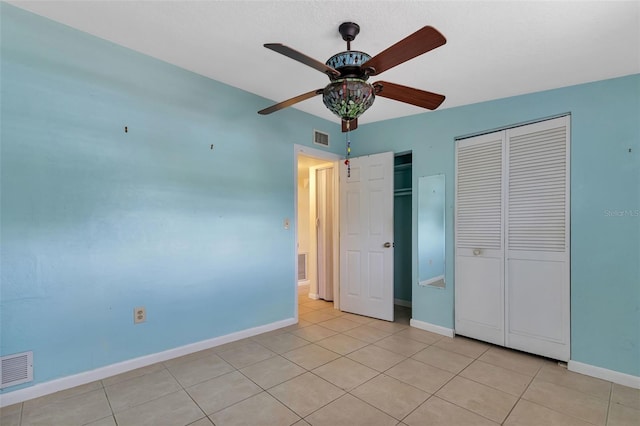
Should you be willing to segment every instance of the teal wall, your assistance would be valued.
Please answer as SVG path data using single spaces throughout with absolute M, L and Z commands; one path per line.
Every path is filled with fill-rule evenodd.
M 339 125 L 290 109 L 265 118 L 255 113 L 272 102 L 181 69 L 1 3 L 1 220 L 0 355 L 34 350 L 34 384 L 295 316 L 294 227 L 283 229 L 283 218 L 294 220 L 294 144 L 309 145 L 314 127 L 340 140 Z M 133 307 L 146 306 L 147 323 L 133 325 Z
M 352 150 L 354 156 L 392 150 L 398 152 L 413 150 L 414 189 L 420 176 L 442 173 L 446 174 L 446 290 L 417 286 L 416 253 L 414 249 L 413 292 L 413 318 L 448 328 L 454 328 L 454 252 L 453 248 L 454 152 L 454 137 L 466 135 L 564 113 L 571 113 L 571 359 L 577 361 L 633 375 L 640 377 L 640 74 L 625 77 L 438 111 L 361 126 L 352 137 Z M 413 211 L 414 247 L 417 243 L 416 227 L 417 213 Z

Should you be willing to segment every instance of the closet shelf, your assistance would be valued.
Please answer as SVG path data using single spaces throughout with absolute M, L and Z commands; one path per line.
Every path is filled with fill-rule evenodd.
M 412 191 L 412 189 L 410 188 L 402 188 L 398 189 L 395 189 L 394 191 L 394 195 L 396 196 L 407 195 L 411 195 Z

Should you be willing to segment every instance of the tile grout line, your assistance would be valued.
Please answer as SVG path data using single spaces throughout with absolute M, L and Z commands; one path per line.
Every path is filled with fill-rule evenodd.
M 113 407 L 106 391 L 106 386 L 104 386 L 104 384 L 102 380 L 100 380 L 105 397 L 109 406 L 110 412 L 111 410 L 111 415 L 116 425 L 117 426 L 118 424 Z
M 205 411 L 182 385 L 176 378 L 176 380 L 182 387 L 182 388 L 189 397 L 204 414 L 203 418 L 207 418 L 210 422 L 214 422 L 208 417 L 212 415 L 236 405 L 264 392 L 268 394 L 273 397 L 268 391 L 257 383 L 247 376 L 237 368 L 223 359 L 223 361 L 227 362 L 234 370 L 220 375 L 215 377 L 207 380 L 211 380 L 236 372 L 238 373 L 256 385 L 262 391 L 237 401 L 209 414 L 208 415 Z M 246 366 L 241 368 L 248 367 L 275 357 L 273 356 L 268 358 Z M 278 400 L 278 402 L 282 403 L 286 408 L 293 412 L 290 407 L 287 406 Z M 206 382 L 206 380 L 195 384 L 191 386 L 194 386 Z M 280 354 L 276 354 L 276 356 L 281 356 Z M 274 399 L 278 399 L 274 397 Z M 294 414 L 298 414 L 294 412 Z
M 538 370 L 527 387 L 518 400 L 516 404 L 523 400 L 527 402 L 544 408 L 560 415 L 568 417 L 593 425 L 590 421 L 585 420 L 568 413 L 559 411 L 555 408 L 549 407 L 540 403 L 526 399 L 524 395 L 536 378 L 545 365 L 543 364 Z M 593 397 L 593 396 L 582 392 L 575 389 L 560 385 L 540 379 L 539 380 L 543 382 L 552 384 L 566 389 L 578 392 L 584 395 Z M 605 426 L 608 422 L 608 415 L 605 419 Z M 607 410 L 608 413 L 608 407 Z
M 435 396 L 435 394 L 430 394 L 428 398 L 420 404 L 419 404 L 405 416 L 400 420 L 402 422 L 410 416 L 417 410 Z
M 22 424 L 23 418 L 24 402 L 21 402 L 20 405 L 19 415 L 18 426 L 21 426 Z
M 321 377 L 309 370 L 306 372 L 309 373 L 320 379 L 343 392 L 341 395 L 314 410 L 305 416 L 302 416 L 296 412 L 283 401 L 279 400 L 276 396 L 265 390 L 270 395 L 292 411 L 302 419 L 304 420 L 307 417 L 318 411 L 340 398 L 347 394 L 348 392 L 341 388 L 340 388 L 327 380 Z M 274 387 L 270 388 L 271 389 Z
M 511 408 L 509 412 L 501 423 L 501 425 L 505 425 L 504 424 L 507 420 L 515 408 L 520 402 L 522 399 L 523 401 L 523 396 L 529 388 L 535 379 L 542 369 L 544 365 L 542 362 L 540 366 L 537 370 L 536 373 L 532 376 L 524 390 L 521 393 L 515 403 Z M 531 402 L 527 400 L 526 400 L 524 401 Z
M 470 357 L 466 355 L 451 351 L 435 346 L 440 349 L 453 353 L 471 358 L 474 360 L 456 374 L 440 368 L 423 362 L 423 364 L 426 364 L 434 368 L 450 373 L 454 375 L 437 389 L 429 398 L 419 405 L 400 421 L 403 421 L 421 406 L 434 397 L 442 400 L 468 412 L 472 414 L 483 418 L 495 423 L 495 421 L 481 414 L 459 405 L 456 403 L 435 395 L 449 383 L 459 376 L 463 378 L 506 394 L 511 395 L 499 389 L 494 388 L 491 386 L 472 380 L 460 375 L 461 372 L 465 370 L 476 361 L 485 353 L 491 349 L 491 345 L 475 357 Z M 504 423 L 519 400 L 518 398 L 504 419 L 500 424 Z M 436 342 L 427 346 L 428 347 L 434 346 Z M 408 357 L 416 361 L 421 362 L 420 360 Z
M 282 354 L 276 353 L 276 355 L 293 364 L 296 365 L 305 370 L 305 372 L 268 388 L 266 389 L 261 386 L 237 368 L 232 366 L 235 370 L 257 386 L 264 392 L 271 396 L 290 411 L 303 420 L 305 419 L 296 412 L 283 401 L 279 400 L 276 396 L 270 393 L 269 390 L 290 380 L 292 380 L 306 373 L 312 374 L 316 377 L 343 391 L 344 393 L 338 397 L 308 414 L 308 416 L 325 407 L 340 398 L 349 393 L 349 392 L 342 389 L 306 368 L 284 357 L 283 354 L 301 348 L 310 344 L 314 344 L 314 342 L 309 342 L 308 344 L 299 348 L 295 348 Z M 315 367 L 313 368 L 315 369 L 341 358 L 346 358 L 346 355 L 340 354 L 318 345 L 318 346 L 331 352 L 336 353 L 340 357 Z M 252 395 L 210 414 L 214 414 L 244 401 L 254 396 Z M 245 368 L 267 360 L 262 360 L 255 363 L 250 364 L 244 367 Z M 272 350 L 257 342 L 255 342 L 269 350 Z M 342 334 L 341 332 L 337 332 L 337 334 Z M 273 358 L 276 356 L 268 358 L 269 359 Z M 300 339 L 307 340 L 302 338 Z
M 384 372 L 378 372 L 380 373 L 376 376 L 353 388 L 351 391 L 347 392 L 348 394 L 369 405 L 375 408 L 400 422 L 402 422 L 412 413 L 434 396 L 436 394 L 432 394 L 411 384 L 407 383 L 388 375 L 384 374 Z M 403 418 L 399 419 L 375 406 L 350 392 L 362 386 L 380 376 L 384 376 L 390 378 L 415 389 L 422 392 L 427 393 L 429 396 L 423 402 L 419 404 L 412 410 L 406 415 Z M 394 367 L 392 367 L 384 371 L 387 371 Z
M 434 394 L 441 389 L 448 383 L 456 377 L 460 373 L 453 373 L 435 366 L 425 363 L 417 359 L 412 358 L 414 354 L 410 356 L 401 353 L 390 351 L 396 354 L 400 355 L 404 357 L 404 359 L 396 363 L 385 370 L 381 372 L 374 370 L 378 372 L 378 374 L 372 378 L 355 387 L 346 393 L 380 411 L 389 416 L 401 422 L 414 412 L 416 410 L 430 399 L 436 395 Z M 384 411 L 374 406 L 368 402 L 362 399 L 351 393 L 354 390 L 374 379 L 382 375 L 398 381 L 403 384 L 419 390 L 428 394 L 430 394 L 428 398 L 417 406 L 401 419 L 399 419 Z M 435 392 L 431 393 L 427 392 L 424 390 L 416 387 L 411 384 L 395 378 L 393 376 L 389 376 L 384 373 L 399 364 L 409 359 L 413 360 L 437 369 L 447 373 L 454 374 L 451 378 L 441 385 Z M 439 339 L 432 343 L 428 344 L 424 342 L 413 339 L 409 337 L 406 337 L 407 339 L 427 345 L 424 349 L 419 350 L 418 353 L 425 349 L 434 345 Z M 374 343 L 370 343 L 366 346 L 357 350 L 366 348 L 368 346 L 374 346 L 385 350 L 389 350 L 376 345 L 375 345 L 375 341 Z M 406 328 L 404 329 L 398 330 L 390 335 L 389 337 L 406 330 Z M 452 404 L 472 413 L 477 414 L 465 408 L 452 403 Z M 366 367 L 371 368 L 355 360 L 351 360 L 357 363 Z M 350 359 L 347 355 L 351 353 L 356 352 L 358 350 L 350 352 L 350 353 L 342 356 Z M 485 352 L 482 352 L 478 357 L 482 355 Z M 475 357 L 474 361 L 478 359 Z
M 207 413 L 204 410 L 191 395 L 178 379 L 171 371 L 168 366 L 165 365 L 165 367 L 169 373 L 180 386 L 182 390 L 196 406 L 204 415 L 205 416 L 200 419 L 196 420 L 197 421 L 201 420 L 205 418 L 209 420 Z M 198 384 L 204 382 L 200 382 L 198 383 L 191 385 L 194 386 Z M 200 359 L 199 357 L 194 360 L 194 361 Z M 219 377 L 221 376 L 225 374 L 223 374 L 215 377 Z M 221 357 L 218 357 L 221 359 L 225 362 Z M 234 369 L 236 367 L 230 366 Z M 114 419 L 115 417 L 115 412 L 114 414 Z M 226 364 L 230 365 L 229 363 Z
M 611 411 L 611 407 L 613 396 L 613 383 L 610 384 L 609 395 L 609 402 L 607 406 L 607 410 L 605 420 L 605 426 L 608 426 L 609 424 L 609 416 Z
M 434 392 L 433 391 L 432 397 L 436 397 L 454 405 L 457 407 L 461 408 L 474 414 L 487 419 L 491 421 L 494 421 L 484 416 L 479 413 L 473 411 L 461 406 L 456 403 L 440 397 L 436 395 L 439 391 L 443 389 L 446 385 L 452 381 L 457 377 L 458 377 L 459 373 L 458 374 L 454 374 L 453 377 L 452 377 L 443 384 Z M 478 357 L 481 356 L 480 354 Z M 431 396 L 430 398 L 427 399 L 431 399 Z

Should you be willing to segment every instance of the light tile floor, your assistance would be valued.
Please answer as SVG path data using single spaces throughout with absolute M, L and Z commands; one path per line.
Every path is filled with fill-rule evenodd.
M 553 361 L 461 337 L 449 338 L 409 327 L 409 309 L 396 307 L 396 322 L 391 323 L 336 311 L 329 302 L 311 300 L 306 295 L 308 289 L 301 286 L 299 297 L 299 324 L 119 375 L 2 409 L 0 419 L 1 426 L 69 426 L 80 425 L 103 426 L 182 426 L 241 425 L 258 426 L 301 425 L 352 426 L 362 425 L 443 426 L 489 425 L 522 426 L 605 426 L 640 425 L 640 391 L 568 371 Z

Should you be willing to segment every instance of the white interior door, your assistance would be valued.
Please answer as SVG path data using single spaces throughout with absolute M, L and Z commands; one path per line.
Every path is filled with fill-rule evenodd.
M 455 333 L 504 346 L 504 289 L 503 206 L 503 183 L 504 133 L 501 132 L 458 141 L 456 149 L 455 250 Z
M 394 153 L 388 152 L 367 156 L 350 158 L 351 169 L 348 177 L 346 167 L 340 167 L 340 250 L 341 254 L 340 273 L 340 310 L 390 321 L 394 320 L 393 297 L 393 171 Z
M 570 327 L 569 188 L 569 116 L 507 130 L 507 164 L 508 186 L 506 193 L 506 281 L 506 346 L 561 360 L 568 361 L 570 356 Z

